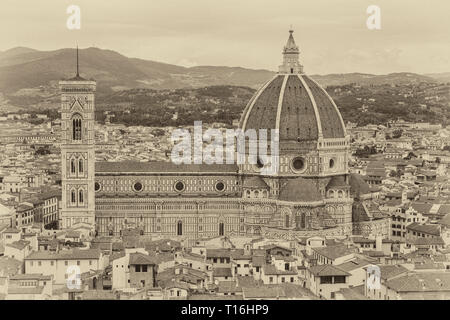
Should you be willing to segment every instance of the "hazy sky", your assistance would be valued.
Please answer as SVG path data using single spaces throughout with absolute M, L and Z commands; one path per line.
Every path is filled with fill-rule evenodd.
M 24 46 L 42 50 L 50 50 L 66 47 L 73 47 L 77 42 L 81 48 L 93 46 L 114 50 L 128 56 L 187 66 L 198 65 L 221 65 L 276 70 L 281 61 L 281 50 L 287 39 L 289 26 L 293 25 L 295 39 L 301 50 L 301 61 L 307 73 L 329 73 L 352 72 L 384 73 L 403 71 L 423 73 L 450 72 L 450 0 L 271 0 L 47 0 L 0 0 L 0 51 L 19 46 Z M 81 7 L 81 30 L 69 30 L 66 26 L 67 17 L 66 8 L 73 3 Z M 381 30 L 370 30 L 366 27 L 367 7 L 374 4 L 381 8 Z

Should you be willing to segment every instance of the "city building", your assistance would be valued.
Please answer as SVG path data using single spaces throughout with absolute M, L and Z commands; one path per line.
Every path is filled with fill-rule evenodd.
M 143 235 L 150 234 L 192 240 L 199 238 L 227 235 L 260 235 L 271 238 L 292 239 L 296 237 L 316 235 L 331 236 L 358 234 L 366 236 L 372 234 L 389 235 L 389 220 L 381 215 L 358 219 L 361 210 L 353 212 L 354 199 L 364 181 L 353 181 L 351 188 L 348 161 L 350 139 L 339 111 L 332 99 L 314 80 L 305 74 L 299 60 L 299 51 L 290 29 L 288 41 L 283 51 L 283 60 L 278 73 L 257 91 L 244 110 L 239 126 L 244 131 L 266 129 L 279 129 L 279 154 L 272 159 L 280 166 L 275 174 L 264 173 L 269 163 L 245 148 L 245 164 L 176 164 L 169 162 L 94 162 L 94 96 L 96 83 L 78 76 L 60 83 L 62 98 L 61 152 L 62 156 L 62 197 L 61 220 L 63 228 L 70 228 L 82 222 L 89 223 L 96 234 L 120 236 L 125 229 L 138 228 Z M 250 164 L 250 158 L 256 158 L 255 164 Z

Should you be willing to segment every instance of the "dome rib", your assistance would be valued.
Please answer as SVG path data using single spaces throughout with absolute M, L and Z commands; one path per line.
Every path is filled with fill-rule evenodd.
M 260 96 L 265 90 L 278 76 L 279 75 L 275 75 L 273 78 L 268 81 L 257 91 L 253 97 L 249 102 L 248 106 L 244 109 L 242 123 L 241 127 L 244 132 L 245 132 L 248 120 L 249 117 L 252 111 L 253 107 L 258 100 Z
M 341 114 L 337 106 L 334 101 L 324 88 L 321 86 L 314 80 L 310 77 L 309 76 L 305 76 L 305 78 L 306 78 L 314 84 L 315 84 L 316 87 L 319 88 L 328 99 L 333 107 L 339 119 L 342 126 L 343 135 L 344 137 L 347 136 L 345 125 Z
M 299 78 L 307 92 L 310 100 L 313 106 L 313 108 L 315 113 L 319 139 L 322 138 L 323 138 L 322 125 L 319 112 L 318 109 L 314 96 L 312 94 L 311 90 L 304 79 L 303 79 L 302 75 L 298 75 Z
M 281 114 L 281 110 L 283 106 L 284 96 L 286 84 L 288 80 L 289 76 L 284 76 L 283 82 L 281 88 L 278 102 L 277 109 L 276 121 L 276 125 L 275 129 L 280 129 L 280 122 Z
M 257 131 L 257 132 L 261 129 L 269 129 L 273 130 L 276 126 L 276 115 L 279 99 L 280 92 L 284 77 L 277 74 L 277 77 L 270 82 L 254 101 L 253 105 L 249 108 L 248 113 L 248 117 L 245 122 L 244 131 L 249 129 L 253 129 Z
M 297 75 L 290 75 L 285 88 L 283 99 L 283 108 L 280 119 L 280 138 L 283 139 L 298 141 L 303 140 L 308 141 L 310 140 L 318 140 L 318 131 L 316 118 L 312 102 L 306 90 Z

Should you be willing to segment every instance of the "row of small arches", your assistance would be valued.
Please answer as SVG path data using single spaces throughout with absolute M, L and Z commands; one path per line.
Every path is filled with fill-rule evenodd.
M 266 190 L 246 190 L 245 194 L 245 198 L 267 198 L 268 196 L 268 191 Z

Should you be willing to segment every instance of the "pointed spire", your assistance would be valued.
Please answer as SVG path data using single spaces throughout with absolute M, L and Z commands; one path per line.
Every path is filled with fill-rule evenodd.
M 67 80 L 76 81 L 86 81 L 86 79 L 85 79 L 80 76 L 79 67 L 79 52 L 78 43 L 76 46 L 76 76 Z
M 76 50 L 77 54 L 77 69 L 76 69 L 77 71 L 76 76 L 79 77 L 79 56 L 78 43 L 77 46 L 77 52 Z
M 293 35 L 294 31 L 291 24 L 289 31 L 289 36 L 286 44 L 283 50 L 283 64 L 279 66 L 279 73 L 285 73 L 294 74 L 303 73 L 303 66 L 299 62 L 299 56 L 300 52 L 298 47 L 295 42 Z
M 284 48 L 284 53 L 291 52 L 298 52 L 299 54 L 299 49 L 295 42 L 294 38 L 293 37 L 293 32 L 292 26 L 291 29 L 289 31 L 289 37 L 285 47 Z

